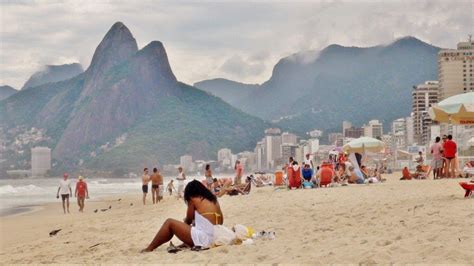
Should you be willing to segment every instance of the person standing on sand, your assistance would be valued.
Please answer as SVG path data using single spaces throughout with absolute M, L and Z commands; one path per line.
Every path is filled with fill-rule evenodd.
M 443 148 L 446 161 L 446 177 L 449 178 L 454 178 L 456 177 L 455 173 L 456 169 L 456 161 L 457 145 L 452 139 L 452 135 L 448 135 L 445 143 Z
M 441 144 L 440 143 L 440 138 L 439 136 L 435 138 L 435 143 L 430 147 L 430 151 L 432 155 L 431 167 L 430 172 L 432 169 L 433 173 L 433 178 L 435 179 L 439 179 L 441 175 L 443 164 L 443 157 L 442 159 L 443 148 Z M 429 177 L 429 172 L 428 175 Z
M 243 168 L 239 160 L 237 160 L 235 164 L 235 165 L 234 169 L 236 174 L 234 180 L 234 185 L 240 185 L 243 173 Z
M 184 189 L 184 184 L 185 178 L 186 180 L 185 174 L 182 167 L 180 166 L 178 169 L 178 174 L 177 178 L 178 184 L 178 199 L 183 197 Z
M 57 193 L 57 198 L 59 198 L 59 194 L 61 194 L 62 201 L 62 205 L 64 213 L 66 213 L 66 205 L 67 207 L 67 213 L 71 213 L 69 211 L 69 197 L 72 196 L 71 182 L 68 179 L 68 173 L 64 173 L 63 178 L 60 182 Z
M 314 167 L 313 162 L 310 157 L 311 154 L 307 153 L 309 154 L 306 154 L 306 159 L 304 161 L 304 165 L 308 164 L 313 171 L 314 169 Z
M 78 177 L 78 181 L 76 184 L 75 192 L 75 196 L 77 199 L 78 204 L 79 208 L 79 212 L 83 212 L 85 204 L 85 200 L 86 198 L 88 199 L 89 198 L 87 185 L 86 182 L 83 181 L 83 177 L 81 176 Z
M 148 184 L 150 181 L 150 176 L 148 174 L 148 168 L 144 168 L 142 178 L 142 183 L 143 201 L 143 205 L 146 205 L 146 198 L 148 191 Z
M 163 198 L 164 192 L 163 178 L 160 174 L 157 168 L 153 168 L 153 173 L 150 178 L 152 183 L 152 196 L 153 204 L 158 203 Z
M 205 172 L 206 186 L 210 190 L 213 183 L 212 170 L 211 172 L 210 164 L 206 164 L 205 168 Z

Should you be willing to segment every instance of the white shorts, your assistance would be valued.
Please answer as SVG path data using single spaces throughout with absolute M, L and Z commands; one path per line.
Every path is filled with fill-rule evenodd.
M 443 159 L 432 159 L 431 164 L 432 169 L 438 169 L 443 167 Z

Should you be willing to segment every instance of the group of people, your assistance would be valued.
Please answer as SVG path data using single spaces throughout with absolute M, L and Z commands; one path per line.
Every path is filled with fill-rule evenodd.
M 347 158 L 345 154 L 341 152 L 337 158 L 321 164 L 314 169 L 314 164 L 310 158 L 310 154 L 306 154 L 306 158 L 303 164 L 303 169 L 291 156 L 289 159 L 289 163 L 284 168 L 288 182 L 287 186 L 291 189 L 298 188 L 311 188 L 330 185 L 328 184 L 356 184 L 375 183 L 383 181 L 381 173 L 377 168 L 371 169 L 362 164 L 360 168 L 354 166 Z
M 64 172 L 63 178 L 60 182 L 57 193 L 56 198 L 61 197 L 63 210 L 64 213 L 70 213 L 69 208 L 69 198 L 72 197 L 71 180 L 69 180 L 69 174 Z M 82 176 L 79 176 L 77 181 L 75 185 L 75 190 L 74 195 L 77 199 L 77 203 L 79 207 L 79 212 L 83 212 L 85 204 L 85 199 L 89 199 L 89 194 L 87 184 Z
M 152 203 L 155 204 L 162 200 L 164 192 L 163 177 L 159 172 L 157 168 L 153 168 L 153 174 L 149 175 L 149 171 L 148 168 L 144 168 L 142 178 L 143 205 L 146 205 L 146 199 L 148 191 L 149 186 L 147 185 L 151 182 Z
M 426 179 L 433 171 L 433 179 L 448 178 L 455 178 L 458 166 L 457 153 L 457 144 L 453 139 L 452 135 L 443 135 L 441 139 L 438 135 L 434 140 L 434 142 L 431 146 L 429 151 L 432 156 L 431 165 L 425 165 L 425 159 L 422 152 L 420 150 L 415 160 L 417 164 L 414 174 L 409 171 L 408 167 L 404 167 L 402 171 L 402 176 L 401 180 L 420 179 Z

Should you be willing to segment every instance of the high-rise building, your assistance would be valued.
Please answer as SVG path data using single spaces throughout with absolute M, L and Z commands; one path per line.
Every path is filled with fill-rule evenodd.
M 381 140 L 383 133 L 383 127 L 382 123 L 377 120 L 370 120 L 368 124 L 363 126 L 364 130 L 364 136 L 374 138 L 379 139 Z
M 412 108 L 413 116 L 414 136 L 414 140 L 417 144 L 422 145 L 428 143 L 430 136 L 430 127 L 433 123 L 428 113 L 428 111 L 432 104 L 438 103 L 439 97 L 439 83 L 436 81 L 426 81 L 426 83 L 415 86 L 412 92 L 412 97 L 413 101 Z
M 406 147 L 407 145 L 407 126 L 406 119 L 404 118 L 400 118 L 393 121 L 391 129 L 392 143 L 398 148 Z
M 291 144 L 283 143 L 281 146 L 282 154 L 282 158 L 285 163 L 287 161 L 289 157 L 291 157 L 295 158 L 296 156 L 296 151 L 297 145 L 293 144 Z
M 31 167 L 32 176 L 35 177 L 39 177 L 44 176 L 47 172 L 47 171 L 51 169 L 51 149 L 47 147 L 35 147 L 31 149 Z
M 266 169 L 266 164 L 267 166 L 266 160 L 265 147 L 265 143 L 263 139 L 262 141 L 258 142 L 254 150 L 256 155 L 256 166 L 257 170 L 261 170 Z
M 230 164 L 231 162 L 232 153 L 230 149 L 226 148 L 225 148 L 218 150 L 217 159 L 218 157 L 218 162 L 223 165 L 226 164 Z
M 286 132 L 285 132 L 281 134 L 282 144 L 287 144 L 296 145 L 297 143 L 297 136 L 294 134 Z
M 474 67 L 473 63 L 474 59 L 474 42 L 470 36 L 468 42 L 461 42 L 457 44 L 457 49 L 443 49 L 438 52 L 438 74 L 440 101 L 451 96 L 471 91 L 474 91 Z
M 406 145 L 409 146 L 413 145 L 414 143 L 414 123 L 413 114 L 410 116 L 405 118 L 406 124 Z
M 238 154 L 239 159 L 243 166 L 246 171 L 252 171 L 257 170 L 256 167 L 256 154 L 253 152 L 247 151 L 245 151 Z
M 191 171 L 192 169 L 193 163 L 192 156 L 190 155 L 184 155 L 180 157 L 180 164 L 182 168 L 186 171 Z
M 344 137 L 346 137 L 348 136 L 345 136 L 345 133 L 347 129 L 352 128 L 352 123 L 348 121 L 343 121 L 342 126 L 342 133 Z
M 363 136 L 364 136 L 364 128 L 356 127 L 348 127 L 350 128 L 346 128 L 344 132 L 344 137 L 347 138 L 359 138 Z
M 265 145 L 266 163 L 266 167 L 264 168 L 271 169 L 275 166 L 275 160 L 281 158 L 281 149 L 280 147 L 282 143 L 281 130 L 277 128 L 270 128 L 265 130 Z
M 329 143 L 332 145 L 334 145 L 338 139 L 342 139 L 343 138 L 343 134 L 341 133 L 335 132 L 337 133 L 329 133 L 328 136 Z

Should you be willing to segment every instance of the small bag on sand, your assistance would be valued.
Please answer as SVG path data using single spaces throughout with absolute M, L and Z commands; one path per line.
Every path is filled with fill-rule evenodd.
M 230 229 L 222 225 L 214 225 L 214 246 L 230 245 L 234 243 L 236 239 L 236 234 Z

